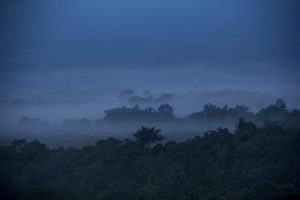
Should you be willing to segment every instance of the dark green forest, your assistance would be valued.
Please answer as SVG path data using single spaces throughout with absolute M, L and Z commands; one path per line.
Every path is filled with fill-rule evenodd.
M 158 127 L 142 127 L 132 134 L 129 139 L 120 139 L 112 137 L 96 141 L 94 145 L 89 145 L 82 148 L 50 148 L 37 140 L 29 141 L 17 139 L 9 144 L 1 144 L 0 149 L 0 193 L 1 199 L 26 199 L 30 200 L 53 199 L 72 199 L 79 200 L 92 199 L 123 200 L 127 199 L 140 200 L 160 199 L 165 200 L 254 200 L 267 200 L 300 199 L 300 130 L 299 109 L 288 110 L 283 101 L 279 101 L 261 110 L 257 113 L 249 113 L 246 107 L 238 106 L 235 110 L 226 107 L 218 108 L 208 104 L 202 112 L 191 114 L 187 118 L 202 119 L 200 118 L 219 119 L 230 114 L 237 118 L 236 112 L 245 113 L 235 122 L 235 130 L 232 131 L 222 127 L 202 133 L 197 136 L 181 141 L 175 141 L 168 139 Z M 161 119 L 174 118 L 172 107 L 164 106 L 157 111 L 151 110 L 142 111 L 152 118 L 159 114 Z M 110 119 L 117 116 L 121 119 L 126 116 L 115 115 L 116 110 L 111 110 L 107 112 L 106 118 Z M 137 113 L 141 112 L 138 108 L 134 108 Z M 248 120 L 252 117 L 253 121 Z

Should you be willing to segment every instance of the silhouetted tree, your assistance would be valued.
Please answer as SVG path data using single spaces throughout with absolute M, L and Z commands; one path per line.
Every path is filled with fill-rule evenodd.
M 262 122 L 267 121 L 283 121 L 286 113 L 287 112 L 287 108 L 285 102 L 281 99 L 277 99 L 275 103 L 268 106 L 267 107 L 260 110 L 259 111 L 257 114 L 257 116 L 258 120 Z
M 154 127 L 150 127 L 150 128 L 142 126 L 136 133 L 133 133 L 133 135 L 137 142 L 143 146 L 144 147 L 148 147 L 152 144 L 160 141 L 164 139 L 164 137 L 160 134 L 161 130 Z
M 158 112 L 162 117 L 167 118 L 169 119 L 174 118 L 174 114 L 173 107 L 168 104 L 164 104 L 162 105 L 158 108 Z
M 287 107 L 285 101 L 282 99 L 280 98 L 276 100 L 275 105 L 280 108 L 283 112 L 286 112 L 287 111 Z

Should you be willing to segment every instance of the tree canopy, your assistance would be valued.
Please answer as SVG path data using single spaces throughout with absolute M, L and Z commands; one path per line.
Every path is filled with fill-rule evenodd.
M 0 145 L 0 193 L 1 199 L 41 200 L 48 199 L 66 199 L 79 200 L 84 199 L 143 200 L 178 200 L 187 199 L 220 200 L 285 199 L 300 199 L 300 130 L 296 128 L 285 129 L 278 124 L 270 123 L 259 127 L 250 122 L 241 118 L 237 122 L 235 131 L 231 132 L 225 128 L 219 128 L 183 141 L 168 141 L 160 143 L 164 137 L 160 134 L 160 130 L 153 127 L 142 127 L 133 134 L 134 138 L 121 140 L 113 137 L 100 140 L 94 145 L 86 146 L 80 149 L 76 148 L 60 148 L 52 149 L 37 141 L 14 140 L 10 145 Z

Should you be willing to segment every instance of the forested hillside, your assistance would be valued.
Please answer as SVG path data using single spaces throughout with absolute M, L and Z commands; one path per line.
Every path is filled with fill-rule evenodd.
M 225 128 L 220 128 L 206 132 L 203 136 L 197 136 L 181 142 L 171 141 L 165 138 L 158 128 L 142 127 L 133 134 L 133 139 L 120 140 L 112 137 L 97 141 L 95 145 L 87 146 L 80 149 L 74 148 L 61 148 L 51 149 L 36 140 L 32 141 L 16 140 L 9 145 L 2 145 L 0 149 L 0 185 L 0 193 L 1 199 L 26 199 L 30 200 L 53 199 L 78 199 L 147 200 L 153 199 L 172 200 L 186 200 L 201 199 L 205 200 L 266 199 L 300 199 L 300 130 L 296 128 L 284 128 L 275 122 L 267 123 L 258 127 L 253 123 L 240 118 L 236 124 L 236 130 L 232 132 Z

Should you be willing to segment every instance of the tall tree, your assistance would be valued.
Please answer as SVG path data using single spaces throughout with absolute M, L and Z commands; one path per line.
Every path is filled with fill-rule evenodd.
M 133 133 L 133 135 L 138 143 L 142 145 L 144 147 L 148 148 L 150 145 L 160 141 L 164 139 L 164 137 L 160 134 L 161 130 L 154 127 L 146 127 L 142 126 L 138 131 L 137 129 L 136 133 Z

